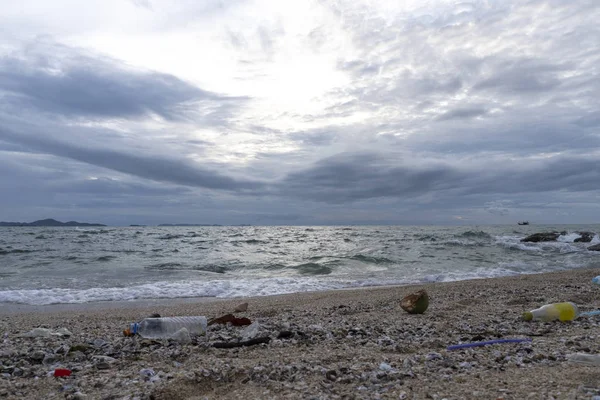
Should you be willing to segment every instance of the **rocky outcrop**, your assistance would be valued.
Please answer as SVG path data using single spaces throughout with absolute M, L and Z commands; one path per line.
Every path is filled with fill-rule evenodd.
M 523 239 L 521 239 L 521 242 L 539 242 L 556 241 L 561 234 L 562 233 L 556 232 L 540 232 L 542 233 L 537 233 L 530 235 Z
M 587 248 L 587 250 L 596 251 L 600 251 L 600 244 L 595 244 L 597 245 L 593 245 Z
M 582 232 L 576 232 L 582 236 L 580 237 L 575 239 L 574 242 L 582 242 L 587 243 L 591 242 L 596 233 L 592 232 L 589 232 L 586 231 Z

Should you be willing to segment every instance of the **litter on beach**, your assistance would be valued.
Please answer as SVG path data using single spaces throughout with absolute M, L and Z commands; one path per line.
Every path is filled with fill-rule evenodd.
M 448 351 L 457 350 L 466 348 L 479 347 L 496 344 L 513 343 L 530 342 L 533 340 L 530 338 L 514 338 L 512 339 L 499 339 L 487 341 L 474 342 L 454 345 L 446 347 Z

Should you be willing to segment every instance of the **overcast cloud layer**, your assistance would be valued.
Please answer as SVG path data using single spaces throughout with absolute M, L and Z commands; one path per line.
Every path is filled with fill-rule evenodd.
M 265 224 L 468 224 L 511 223 L 524 218 L 536 223 L 599 223 L 600 207 L 600 5 L 599 1 L 402 1 L 210 1 L 124 0 L 87 1 L 0 0 L 0 192 L 0 220 L 27 221 L 48 217 L 122 225 L 168 223 Z

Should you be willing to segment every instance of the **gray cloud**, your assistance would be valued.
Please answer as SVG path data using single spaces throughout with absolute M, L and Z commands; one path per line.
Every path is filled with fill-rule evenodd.
M 509 60 L 498 60 L 492 68 L 492 72 L 486 74 L 482 80 L 473 86 L 474 90 L 496 89 L 506 93 L 513 94 L 524 92 L 545 92 L 557 87 L 561 82 L 560 73 L 574 69 L 574 65 L 564 64 L 551 64 L 545 63 L 539 60 L 526 59 Z
M 147 183 L 133 182 L 105 177 L 96 177 L 92 179 L 78 179 L 59 182 L 52 182 L 46 186 L 47 190 L 64 194 L 66 193 L 73 194 L 91 195 L 95 197 L 99 195 L 111 197 L 116 196 L 120 197 L 139 196 L 178 196 L 190 192 L 190 189 L 180 186 L 161 186 L 151 185 Z
M 427 165 L 413 166 L 402 162 L 390 163 L 389 156 L 369 153 L 360 154 L 341 154 L 320 161 L 310 168 L 289 174 L 283 182 L 282 192 L 295 196 L 329 202 L 345 202 L 383 197 L 396 197 L 407 198 L 422 194 L 428 191 L 444 189 L 450 183 L 460 179 L 460 174 L 450 168 L 440 165 Z
M 487 113 L 487 109 L 474 107 L 475 108 L 460 108 L 449 111 L 436 118 L 441 121 L 456 119 L 468 119 L 485 115 Z
M 38 42 L 21 55 L 7 56 L 0 58 L 0 93 L 4 94 L 4 102 L 19 108 L 33 108 L 38 111 L 71 117 L 120 118 L 142 118 L 152 113 L 169 120 L 174 120 L 202 115 L 208 122 L 222 121 L 232 113 L 242 99 L 225 97 L 196 87 L 171 75 L 153 72 L 135 70 L 108 59 L 54 43 Z
M 147 179 L 195 187 L 226 190 L 241 190 L 256 189 L 264 185 L 256 180 L 248 180 L 236 179 L 200 166 L 195 166 L 180 160 L 159 156 L 154 156 L 139 154 L 130 154 L 122 151 L 99 147 L 87 147 L 72 143 L 68 143 L 52 138 L 47 131 L 44 135 L 37 126 L 19 125 L 20 131 L 14 131 L 6 127 L 0 127 L 0 140 L 25 146 L 49 154 L 74 160 Z M 69 132 L 60 132 L 65 135 Z
M 518 165 L 511 164 L 477 163 L 468 167 L 421 160 L 417 163 L 400 159 L 395 160 L 387 154 L 362 153 L 360 154 L 342 154 L 322 160 L 310 168 L 289 174 L 282 184 L 282 192 L 291 196 L 333 203 L 344 203 L 368 199 L 385 198 L 408 199 L 430 193 L 447 201 L 465 196 L 478 195 L 497 195 L 521 193 L 541 193 L 564 190 L 576 192 L 589 192 L 600 191 L 600 164 L 595 159 L 570 157 L 555 157 L 547 159 L 523 161 Z

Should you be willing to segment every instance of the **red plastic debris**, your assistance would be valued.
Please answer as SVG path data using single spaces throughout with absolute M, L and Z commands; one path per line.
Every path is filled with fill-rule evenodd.
M 68 369 L 58 368 L 56 370 L 55 368 L 54 375 L 56 377 L 67 377 L 71 375 L 72 373 L 72 371 Z

